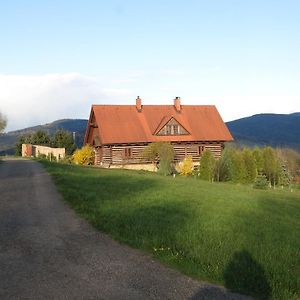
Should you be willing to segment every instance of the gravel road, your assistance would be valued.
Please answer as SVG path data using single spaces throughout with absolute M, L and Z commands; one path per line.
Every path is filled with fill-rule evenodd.
M 249 299 L 251 298 L 228 292 L 224 288 L 196 281 L 164 266 L 143 253 L 120 244 L 101 232 L 97 231 L 79 217 L 63 202 L 50 177 L 39 163 L 30 160 L 12 159 L 6 159 L 0 163 L 0 299 Z

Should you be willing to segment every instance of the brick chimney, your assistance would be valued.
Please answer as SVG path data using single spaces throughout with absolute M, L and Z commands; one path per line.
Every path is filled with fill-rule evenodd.
M 142 110 L 142 99 L 138 96 L 137 95 L 136 102 L 136 108 L 138 112 L 141 112 Z
M 177 112 L 180 112 L 181 110 L 181 101 L 180 97 L 176 97 L 174 100 L 174 106 Z

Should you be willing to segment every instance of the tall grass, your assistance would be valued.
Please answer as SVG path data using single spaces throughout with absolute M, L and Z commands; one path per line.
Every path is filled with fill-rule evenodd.
M 171 178 L 140 171 L 113 170 L 89 168 L 47 163 L 43 163 L 52 175 L 66 201 L 82 216 L 98 229 L 107 233 L 116 239 L 152 254 L 160 260 L 195 278 L 222 284 L 232 290 L 263 299 L 298 299 L 300 292 L 300 191 L 289 192 L 280 190 L 270 191 L 255 190 L 249 187 L 226 184 L 209 183 L 191 178 Z

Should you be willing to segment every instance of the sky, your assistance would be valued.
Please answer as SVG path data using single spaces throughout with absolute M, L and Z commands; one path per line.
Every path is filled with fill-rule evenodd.
M 135 99 L 139 94 L 144 104 L 172 104 L 175 97 L 181 97 L 182 104 L 209 104 L 216 105 L 225 122 L 259 113 L 291 113 L 300 111 L 300 0 L 276 0 L 200 0 L 196 1 L 142 0 L 111 1 L 93 0 L 0 0 L 0 112 L 6 115 L 8 122 L 6 131 L 47 123 L 62 118 L 88 118 L 91 104 L 135 104 Z

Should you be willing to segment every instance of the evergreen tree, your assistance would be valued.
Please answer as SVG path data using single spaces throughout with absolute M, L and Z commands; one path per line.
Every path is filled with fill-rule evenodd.
M 265 147 L 263 150 L 263 156 L 264 164 L 263 171 L 271 185 L 275 186 L 276 182 L 276 179 L 278 175 L 278 164 L 276 156 L 274 150 L 270 147 Z
M 233 150 L 231 156 L 231 179 L 233 182 L 240 183 L 245 183 L 246 181 L 246 169 L 245 165 L 241 151 L 237 150 Z
M 213 181 L 214 177 L 214 173 L 215 163 L 216 165 L 215 159 L 211 151 L 207 150 L 205 150 L 202 155 L 200 159 L 199 174 L 200 179 L 201 179 L 209 181 Z
M 224 181 L 229 181 L 230 179 L 230 167 L 231 157 L 230 159 L 232 149 L 226 147 L 222 153 L 221 152 L 221 157 L 216 161 L 215 168 L 215 180 L 223 182 Z
M 50 136 L 45 132 L 41 130 L 37 130 L 31 137 L 31 144 L 47 146 L 50 146 L 51 140 Z
M 60 129 L 61 130 L 57 130 L 51 142 L 51 146 L 54 147 L 61 148 L 65 148 L 67 156 L 68 155 L 70 155 L 75 151 L 76 147 L 75 143 L 74 143 L 72 135 L 70 132 Z
M 257 176 L 257 170 L 255 158 L 253 154 L 249 149 L 245 148 L 242 153 L 245 169 L 245 182 L 248 183 L 253 183 L 255 180 Z
M 255 160 L 257 172 L 258 174 L 262 174 L 263 173 L 264 165 L 263 154 L 261 149 L 257 147 L 255 147 L 252 153 L 253 153 L 254 158 Z

